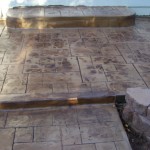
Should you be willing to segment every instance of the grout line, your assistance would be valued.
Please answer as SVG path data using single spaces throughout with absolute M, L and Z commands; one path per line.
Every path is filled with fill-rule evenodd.
M 25 85 L 26 85 L 25 93 L 27 93 L 28 88 L 28 84 L 29 78 L 30 73 L 25 73 L 26 76 L 27 74 L 27 81 Z M 22 74 L 24 74 L 25 65 L 27 57 L 27 51 L 26 49 L 25 55 L 23 67 Z M 23 50 L 24 45 L 25 47 L 25 41 L 26 37 L 27 36 L 23 35 L 22 47 L 21 50 Z
M 2 30 L 0 34 L 0 38 L 1 37 L 6 27 L 6 25 L 4 25 Z
M 79 69 L 80 74 L 82 83 L 84 83 L 82 75 L 81 69 L 79 61 L 79 59 L 80 58 L 76 57 L 78 63 Z
M 25 85 L 26 85 L 25 93 L 27 93 L 28 87 L 28 82 L 29 74 L 27 74 L 27 80 Z
M 78 38 L 82 40 L 82 38 L 81 33 L 80 33 L 82 28 L 78 28 L 77 27 L 80 38 Z
M 67 39 L 68 45 L 71 57 L 73 57 L 71 49 L 72 49 L 69 41 L 67 37 Z M 68 56 L 67 55 L 67 57 L 68 57 Z
M 16 131 L 16 127 L 15 129 L 13 138 L 12 149 L 13 150 L 14 148 L 15 139 Z
M 25 65 L 27 54 L 27 49 L 25 53 L 23 68 L 22 73 L 23 74 L 25 73 L 23 73 L 25 66 Z M 26 38 L 24 34 L 23 36 L 22 45 L 21 49 L 22 51 L 25 44 L 25 38 Z
M 69 84 L 68 86 L 69 83 L 64 83 L 67 85 L 67 89 L 68 93 L 66 94 L 70 94 Z
M 84 12 L 81 6 L 80 10 L 83 16 L 85 16 Z
M 4 76 L 4 78 L 3 82 L 0 92 L 1 95 L 2 89 L 3 91 L 5 81 L 6 81 L 7 74 L 9 65 L 8 65 L 6 73 Z
M 4 51 L 4 53 L 3 57 L 1 61 L 1 65 L 3 65 L 3 61 L 7 51 L 8 50 Z M 9 63 L 9 65 L 10 65 L 10 64 Z
M 4 128 L 6 128 L 6 125 L 8 116 L 8 112 L 6 112 L 6 116 L 4 124 Z
M 96 143 L 93 143 L 95 148 L 95 150 L 98 150 L 96 146 Z
M 35 136 L 34 138 L 35 134 L 34 136 L 35 132 L 35 127 L 33 125 L 32 130 L 33 135 L 32 137 L 32 139 L 33 137 L 32 142 L 36 141 L 34 140 Z
M 62 150 L 63 150 L 63 142 L 62 138 L 63 136 L 61 126 L 59 126 L 59 130 L 61 139 L 60 142 L 61 140 L 61 144 Z
M 120 54 L 115 56 L 122 56 L 123 58 L 123 56 L 118 47 L 117 48 L 117 43 L 112 45 L 116 48 L 116 49 L 118 52 Z M 126 60 L 125 62 L 127 63 Z
M 122 57 L 125 62 L 125 64 L 128 64 L 126 60 L 123 55 L 119 49 L 116 45 L 118 43 L 115 43 L 114 42 L 115 46 L 120 54 L 121 57 L 122 55 Z M 131 50 L 130 49 L 130 51 L 131 51 Z
M 135 64 L 132 64 L 135 69 L 141 78 L 142 80 L 145 84 L 147 88 L 149 88 L 146 82 L 143 78 L 142 76 L 135 66 Z
M 117 150 L 118 149 L 116 144 L 116 140 L 115 142 L 113 142 L 116 149 Z
M 80 122 L 79 124 L 78 113 L 78 108 L 76 107 L 75 106 L 76 110 L 75 108 L 76 112 L 76 115 L 77 123 L 79 130 L 80 134 L 81 144 L 83 144 L 81 133 Z

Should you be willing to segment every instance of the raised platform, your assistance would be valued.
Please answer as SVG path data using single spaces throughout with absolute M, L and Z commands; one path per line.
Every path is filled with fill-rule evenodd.
M 126 89 L 132 87 L 150 87 L 150 43 L 150 24 L 149 19 L 137 19 L 135 27 L 117 28 L 75 28 L 60 29 L 28 30 L 12 29 L 10 33 L 9 31 L 4 25 L 0 26 L 0 108 L 18 108 L 46 106 L 54 106 L 91 103 L 114 103 L 117 95 L 125 95 Z
M 80 6 L 76 7 L 68 6 L 50 6 L 46 7 L 21 7 L 9 9 L 8 13 L 7 14 L 7 26 L 13 28 L 39 28 L 37 29 L 46 28 L 53 28 L 62 27 L 60 28 L 69 27 L 123 27 L 130 26 L 134 25 L 135 21 L 135 13 L 126 7 L 92 7 Z

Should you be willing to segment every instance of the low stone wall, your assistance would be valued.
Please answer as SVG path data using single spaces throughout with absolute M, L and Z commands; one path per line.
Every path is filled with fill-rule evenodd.
M 150 89 L 134 88 L 129 88 L 128 90 L 127 88 L 126 99 L 127 105 L 125 107 L 123 111 L 123 118 L 133 129 L 139 133 L 144 135 L 150 143 Z

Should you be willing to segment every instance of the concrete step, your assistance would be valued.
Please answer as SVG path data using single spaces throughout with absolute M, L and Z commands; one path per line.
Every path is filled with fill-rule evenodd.
M 15 28 L 39 28 L 37 29 L 46 28 L 57 28 L 62 27 L 60 28 L 69 27 L 124 27 L 131 26 L 135 24 L 135 13 L 130 10 L 129 8 L 125 7 L 112 7 L 108 6 L 103 7 L 101 6 L 93 7 L 79 6 L 75 7 L 71 6 L 48 6 L 46 7 L 22 7 L 12 8 L 8 10 L 7 14 L 7 18 L 6 22 L 8 27 Z
M 5 95 L 1 95 L 0 98 L 0 109 L 9 109 L 28 108 L 38 108 L 54 106 L 66 106 L 73 105 L 92 104 L 104 104 L 115 103 L 116 97 L 111 93 L 105 92 L 103 91 L 102 93 L 88 94 L 89 93 L 83 94 L 78 94 L 80 95 L 72 94 L 53 94 L 49 95 L 40 93 L 38 94 L 21 94 Z

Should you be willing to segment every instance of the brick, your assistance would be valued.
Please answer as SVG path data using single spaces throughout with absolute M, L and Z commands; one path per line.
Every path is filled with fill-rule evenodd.
M 13 142 L 15 129 L 9 128 L 11 129 L 0 129 L 0 141 L 1 149 L 6 150 L 12 150 L 12 146 Z
M 61 139 L 60 133 L 60 129 L 59 126 L 52 126 L 48 127 L 35 127 L 34 130 L 34 140 L 37 142 L 41 142 L 56 141 L 60 141 Z

